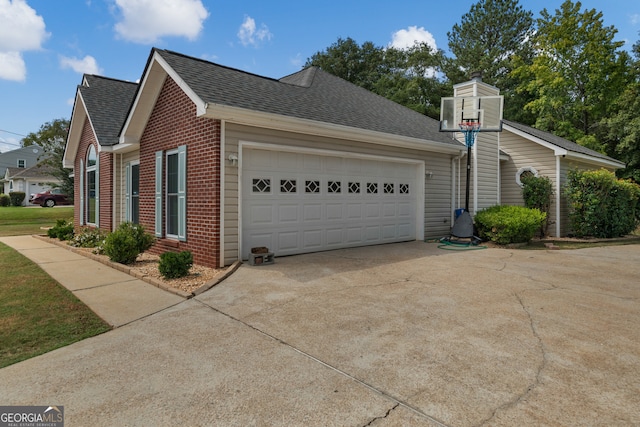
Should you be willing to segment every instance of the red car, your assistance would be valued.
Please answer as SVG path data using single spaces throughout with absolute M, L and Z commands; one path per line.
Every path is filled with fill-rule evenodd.
M 71 199 L 58 188 L 56 188 L 32 195 L 31 196 L 29 202 L 32 204 L 38 204 L 43 207 L 52 207 L 58 204 L 61 205 L 68 205 L 72 204 Z

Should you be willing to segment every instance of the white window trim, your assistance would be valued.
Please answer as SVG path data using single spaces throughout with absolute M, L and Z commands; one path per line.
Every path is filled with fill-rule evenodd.
M 93 223 L 89 222 L 89 218 L 88 206 L 84 206 L 84 202 L 82 205 L 82 209 L 87 209 L 87 213 L 86 224 L 96 226 L 94 227 L 99 227 L 99 151 L 91 144 L 89 148 L 88 147 L 86 158 L 88 159 L 90 150 L 93 149 L 95 152 L 96 160 L 95 165 L 89 166 L 88 161 L 87 161 L 84 173 L 87 174 L 90 172 L 95 172 L 95 214 L 95 222 Z M 90 198 L 88 195 L 85 199 L 86 202 L 89 202 Z M 85 179 L 87 188 L 88 190 L 88 180 Z
M 26 159 L 17 159 L 17 168 L 25 168 L 27 167 L 27 163 Z M 22 162 L 22 167 L 21 165 Z
M 524 185 L 521 181 L 521 175 L 526 172 L 530 172 L 536 177 L 538 177 L 538 172 L 534 167 L 528 166 L 527 167 L 523 167 L 519 168 L 515 175 L 517 184 L 521 187 L 525 186 Z
M 155 162 L 156 166 L 155 181 L 155 233 L 156 237 L 164 237 L 181 241 L 186 241 L 186 229 L 187 217 L 186 206 L 187 202 L 186 197 L 187 192 L 186 188 L 187 184 L 187 145 L 181 145 L 177 149 L 169 150 L 165 152 L 159 151 L 155 153 Z M 167 195 L 167 189 L 168 169 L 163 165 L 166 165 L 165 161 L 169 155 L 178 154 L 178 234 L 170 234 L 167 230 L 168 225 L 167 216 L 167 212 L 168 204 L 166 203 Z

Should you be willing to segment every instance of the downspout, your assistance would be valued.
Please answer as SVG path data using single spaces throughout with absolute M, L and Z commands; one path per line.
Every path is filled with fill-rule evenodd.
M 556 210 L 555 208 L 556 214 L 556 237 L 560 237 L 561 227 L 561 182 L 561 157 L 556 155 Z
M 473 208 L 472 210 L 474 217 L 477 212 L 478 208 L 478 145 L 479 142 L 476 136 L 476 142 L 473 146 Z M 478 92 L 477 79 L 474 79 L 473 92 L 473 96 L 476 97 L 478 96 Z
M 221 126 L 220 133 L 220 170 L 219 172 L 220 176 L 219 183 L 220 187 L 219 196 L 220 210 L 219 219 L 219 240 L 219 267 L 224 267 L 225 261 L 224 250 L 225 246 L 224 242 L 225 236 L 224 232 L 225 228 L 225 202 L 224 204 L 225 196 L 225 186 L 226 164 L 226 160 L 225 156 L 226 146 L 225 142 L 226 138 L 226 122 L 222 119 L 219 126 Z
M 116 217 L 116 202 L 117 198 L 116 197 L 117 193 L 116 189 L 117 183 L 117 177 L 116 173 L 117 169 L 117 155 L 113 153 L 110 154 L 113 156 L 113 161 L 112 184 L 112 198 L 111 196 L 112 204 L 112 220 L 111 231 L 115 231 Z

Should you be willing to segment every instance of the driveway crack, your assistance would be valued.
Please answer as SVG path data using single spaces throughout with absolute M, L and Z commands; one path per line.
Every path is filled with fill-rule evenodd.
M 532 314 L 524 303 L 521 296 L 516 292 L 515 295 L 523 310 L 527 315 L 532 333 L 537 340 L 541 355 L 541 360 L 536 370 L 535 378 L 533 382 L 527 386 L 525 390 L 517 396 L 494 409 L 490 416 L 483 420 L 477 425 L 481 426 L 490 422 L 497 414 L 500 411 L 508 409 L 517 405 L 522 401 L 535 389 L 541 384 L 542 373 L 546 366 L 548 357 L 544 343 L 537 330 L 535 324 Z
M 362 427 L 364 427 L 371 426 L 374 422 L 378 420 L 387 418 L 392 411 L 399 407 L 399 405 L 401 404 L 397 403 L 387 411 L 384 416 L 376 417 L 374 418 L 369 422 Z

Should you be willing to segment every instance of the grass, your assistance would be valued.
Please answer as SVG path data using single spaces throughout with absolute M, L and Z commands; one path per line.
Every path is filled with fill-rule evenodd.
M 36 207 L 0 207 L 0 237 L 20 235 L 43 234 L 44 232 L 40 227 L 50 227 L 55 225 L 57 219 L 73 220 L 73 206 L 67 207 L 46 208 Z
M 34 263 L 9 247 L 0 243 L 0 323 L 0 368 L 50 351 L 107 331 L 110 327 L 69 291 L 60 285 Z

